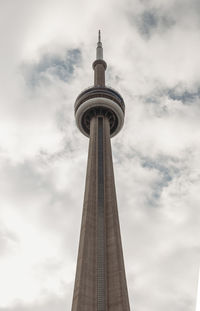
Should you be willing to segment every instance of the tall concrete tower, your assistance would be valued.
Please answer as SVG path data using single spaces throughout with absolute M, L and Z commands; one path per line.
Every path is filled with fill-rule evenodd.
M 99 30 L 99 35 L 96 53 L 96 59 L 93 64 L 94 74 L 94 86 L 83 91 L 77 98 L 75 104 L 75 116 L 77 125 L 80 130 L 85 136 L 89 137 L 89 148 L 86 183 L 78 258 L 74 291 L 72 307 L 72 311 L 126 311 L 130 310 L 128 296 L 124 265 L 119 223 L 114 179 L 111 147 L 110 138 L 116 135 L 121 129 L 123 125 L 125 107 L 123 99 L 119 93 L 113 89 L 105 86 L 105 72 L 107 65 L 103 58 L 103 50 Z

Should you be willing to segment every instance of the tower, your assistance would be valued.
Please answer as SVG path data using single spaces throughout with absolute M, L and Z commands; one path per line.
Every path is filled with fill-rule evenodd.
M 110 138 L 116 135 L 121 129 L 123 125 L 125 107 L 123 99 L 119 93 L 113 89 L 105 86 L 105 73 L 107 65 L 103 58 L 103 50 L 99 30 L 99 35 L 96 52 L 96 59 L 93 64 L 94 74 L 94 86 L 87 89 L 80 93 L 75 102 L 75 113 L 76 123 L 81 132 L 89 138 L 89 149 L 87 169 L 85 193 L 81 228 L 78 257 L 73 299 L 72 306 L 72 311 L 126 311 L 130 310 L 129 305 L 122 249 L 116 197 L 113 168 Z

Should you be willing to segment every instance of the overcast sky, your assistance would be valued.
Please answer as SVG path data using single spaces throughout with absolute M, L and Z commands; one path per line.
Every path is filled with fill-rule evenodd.
M 117 89 L 125 99 L 126 113 L 124 128 L 112 141 L 114 166 L 124 254 L 131 310 L 140 311 L 195 311 L 200 255 L 200 67 L 200 0 L 83 0 L 0 0 L 0 31 L 1 35 L 0 58 L 0 311 L 68 311 L 71 307 L 80 229 L 87 159 L 88 140 L 76 128 L 74 118 L 74 101 L 81 90 L 93 84 L 92 64 L 94 60 L 98 29 L 101 28 L 104 48 L 104 57 L 108 65 L 106 76 L 107 84 Z

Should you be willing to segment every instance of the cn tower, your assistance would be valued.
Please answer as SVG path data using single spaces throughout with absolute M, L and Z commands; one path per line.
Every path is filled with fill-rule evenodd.
M 110 138 L 115 136 L 123 128 L 125 107 L 123 99 L 119 93 L 105 84 L 105 73 L 107 65 L 103 58 L 103 50 L 100 31 L 99 34 L 96 52 L 96 59 L 93 63 L 94 77 L 94 86 L 87 89 L 80 93 L 75 102 L 75 115 L 76 123 L 81 132 L 89 138 L 89 149 L 85 190 L 83 210 L 78 256 L 75 282 L 72 306 L 72 311 L 126 311 L 130 310 L 128 296 L 121 240 L 116 195 L 113 168 L 111 145 Z

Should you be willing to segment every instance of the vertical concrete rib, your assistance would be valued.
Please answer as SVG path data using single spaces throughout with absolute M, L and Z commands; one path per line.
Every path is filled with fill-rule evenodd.
M 98 195 L 97 218 L 97 311 L 106 311 L 106 293 L 105 272 L 106 268 L 105 255 L 106 250 L 105 247 L 105 239 L 106 235 L 105 228 L 105 213 L 104 208 L 105 210 L 104 197 L 104 163 L 103 140 L 103 118 L 98 116 L 98 164 L 97 162 L 98 168 Z

